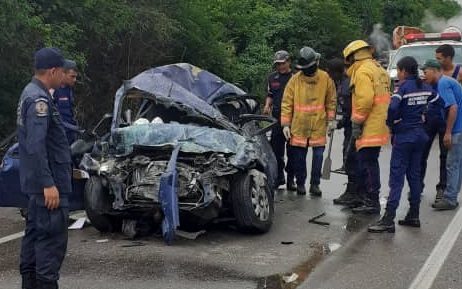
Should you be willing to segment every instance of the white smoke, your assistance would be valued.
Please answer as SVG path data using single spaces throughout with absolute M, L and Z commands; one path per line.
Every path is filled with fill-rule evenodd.
M 370 34 L 368 39 L 371 45 L 374 47 L 376 55 L 380 62 L 381 61 L 386 62 L 386 61 L 388 57 L 388 52 L 392 47 L 391 43 L 390 36 L 384 32 L 383 32 L 382 28 L 382 24 L 378 23 L 380 24 L 374 24 L 372 33 Z
M 460 13 L 450 19 L 445 19 L 437 17 L 430 12 L 426 10 L 424 19 L 422 25 L 429 32 L 441 32 L 445 29 L 449 27 L 453 26 L 459 29 L 459 31 L 462 27 L 462 13 Z M 462 0 L 457 0 L 458 4 L 462 7 Z

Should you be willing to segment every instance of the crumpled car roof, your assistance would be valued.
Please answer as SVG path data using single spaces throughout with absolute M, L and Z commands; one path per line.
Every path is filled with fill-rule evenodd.
M 120 101 L 127 91 L 134 89 L 140 90 L 154 95 L 158 98 L 168 98 L 173 101 L 185 104 L 212 118 L 224 118 L 222 114 L 210 104 L 219 99 L 227 95 L 245 95 L 246 93 L 238 87 L 223 80 L 217 76 L 209 72 L 187 63 L 179 63 L 154 68 L 144 71 L 133 78 L 124 82 L 117 92 L 115 98 L 114 113 L 120 109 Z

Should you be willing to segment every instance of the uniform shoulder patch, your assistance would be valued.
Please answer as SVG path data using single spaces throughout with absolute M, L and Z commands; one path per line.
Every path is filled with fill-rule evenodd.
M 43 117 L 48 115 L 48 100 L 47 100 L 43 98 L 39 98 L 35 100 L 35 107 L 36 115 L 39 117 Z

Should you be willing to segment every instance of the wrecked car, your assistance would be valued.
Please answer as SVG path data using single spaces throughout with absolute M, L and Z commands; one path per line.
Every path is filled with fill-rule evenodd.
M 101 127 L 94 130 L 98 138 L 97 145 L 80 150 L 74 146 L 74 155 L 81 154 L 80 169 L 89 174 L 83 193 L 84 205 L 88 217 L 96 229 L 106 232 L 120 230 L 132 237 L 139 232 L 161 226 L 166 241 L 173 239 L 175 227 L 198 228 L 220 218 L 233 218 L 241 231 L 263 233 L 269 230 L 273 222 L 274 210 L 273 191 L 277 172 L 275 157 L 265 135 L 277 123 L 272 117 L 259 115 L 259 104 L 257 100 L 233 84 L 228 83 L 211 73 L 188 64 L 173 64 L 148 70 L 125 82 L 115 95 L 113 113 L 102 118 L 110 120 L 110 133 L 106 135 Z

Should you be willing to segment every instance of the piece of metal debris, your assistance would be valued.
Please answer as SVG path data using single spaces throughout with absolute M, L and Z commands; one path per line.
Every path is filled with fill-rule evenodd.
M 328 226 L 331 224 L 328 222 L 319 221 L 317 220 L 325 216 L 327 214 L 324 212 L 308 220 L 309 223 L 311 223 L 324 226 Z
M 292 275 L 286 275 L 282 277 L 283 281 L 286 283 L 290 283 L 294 282 L 298 279 L 299 275 L 295 273 L 290 274 Z
M 78 219 L 77 219 L 74 223 L 67 228 L 70 230 L 79 230 L 83 228 L 85 224 L 86 220 L 86 217 L 82 217 Z
M 101 240 L 96 240 L 96 243 L 104 243 L 109 242 L 109 239 L 99 239 Z
M 200 235 L 204 234 L 207 232 L 205 230 L 201 230 L 196 232 L 188 232 L 180 230 L 176 230 L 176 235 L 185 239 L 193 240 L 197 239 Z
M 286 245 L 290 245 L 295 243 L 292 241 L 281 241 L 281 244 Z
M 142 242 L 138 241 L 134 241 L 128 244 L 121 245 L 121 247 L 126 247 L 124 248 L 132 247 L 136 247 L 145 246 L 146 244 Z

